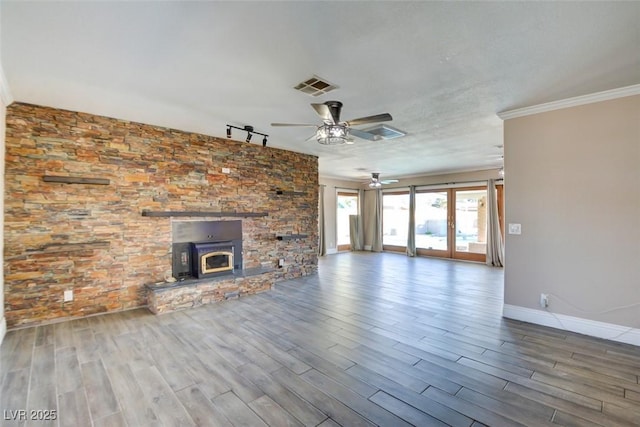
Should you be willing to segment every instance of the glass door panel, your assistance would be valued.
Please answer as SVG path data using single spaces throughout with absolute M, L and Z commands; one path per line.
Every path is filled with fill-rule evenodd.
M 403 192 L 401 193 L 383 193 L 383 250 L 402 251 L 406 250 L 408 235 L 409 213 L 409 192 Z
M 336 219 L 337 239 L 337 249 L 340 251 L 350 250 L 350 215 L 358 215 L 358 193 L 353 193 L 339 192 L 337 195 L 337 215 Z
M 472 188 L 470 189 L 453 189 L 454 194 L 455 208 L 453 213 L 454 217 L 455 230 L 455 234 L 453 238 L 453 257 L 455 258 L 479 261 L 484 261 L 486 252 L 487 212 L 487 193 L 486 188 Z
M 441 191 L 425 192 L 416 192 L 415 233 L 416 248 L 419 254 L 437 256 L 450 256 L 449 251 L 449 240 L 448 233 L 450 228 L 449 201 L 449 192 L 445 190 Z

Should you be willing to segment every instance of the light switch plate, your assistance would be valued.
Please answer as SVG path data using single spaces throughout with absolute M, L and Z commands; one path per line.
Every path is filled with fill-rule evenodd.
M 516 235 L 520 235 L 521 233 L 521 224 L 517 223 L 509 223 L 508 226 L 508 233 L 511 234 Z

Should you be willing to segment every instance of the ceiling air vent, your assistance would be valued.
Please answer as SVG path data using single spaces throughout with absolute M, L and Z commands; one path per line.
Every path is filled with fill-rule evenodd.
M 376 141 L 377 140 L 383 139 L 386 140 L 393 139 L 405 136 L 407 133 L 400 130 L 384 124 L 380 124 L 373 127 L 369 129 L 363 129 L 363 131 L 374 135 Z
M 307 80 L 296 85 L 294 89 L 298 90 L 312 96 L 319 96 L 327 93 L 339 87 L 329 82 L 324 79 L 314 75 L 314 76 Z

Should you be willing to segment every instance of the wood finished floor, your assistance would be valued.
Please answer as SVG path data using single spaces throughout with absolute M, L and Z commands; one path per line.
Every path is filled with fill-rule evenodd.
M 601 426 L 640 425 L 640 348 L 502 319 L 502 271 L 483 265 L 389 254 L 353 253 L 321 258 L 319 275 L 276 284 L 273 290 L 262 294 L 157 317 L 142 309 L 8 332 L 0 350 L 0 394 L 1 425 L 118 426 L 269 426 L 452 425 L 460 426 L 555 425 Z M 10 418 L 21 410 L 57 410 L 57 420 L 49 423 L 40 421 L 14 422 Z

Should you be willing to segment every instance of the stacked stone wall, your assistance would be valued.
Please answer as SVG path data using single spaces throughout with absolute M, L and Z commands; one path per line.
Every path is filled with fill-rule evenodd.
M 161 281 L 171 275 L 171 221 L 242 219 L 245 268 L 275 268 L 279 259 L 285 259 L 284 267 L 278 270 L 275 280 L 312 274 L 317 271 L 318 170 L 316 157 L 269 147 L 99 116 L 32 105 L 16 103 L 7 108 L 6 122 L 5 223 L 5 314 L 9 327 L 40 323 L 63 317 L 73 317 L 146 306 L 145 284 Z M 145 217 L 142 211 L 243 212 L 267 212 L 265 217 Z M 44 176 L 107 179 L 108 185 L 45 182 Z M 277 240 L 276 235 L 299 234 L 307 236 L 301 239 Z M 63 302 L 64 290 L 74 290 L 74 301 Z

